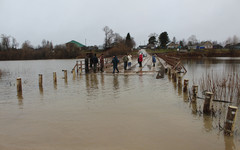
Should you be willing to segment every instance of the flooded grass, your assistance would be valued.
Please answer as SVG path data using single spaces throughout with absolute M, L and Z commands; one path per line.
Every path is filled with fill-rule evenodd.
M 200 89 L 203 93 L 207 91 L 212 92 L 214 95 L 214 99 L 217 100 L 229 102 L 237 106 L 240 104 L 240 86 L 239 75 L 237 72 L 233 71 L 231 72 L 227 71 L 223 71 L 223 72 L 219 74 L 218 72 L 211 71 L 209 72 L 205 72 L 199 80 Z

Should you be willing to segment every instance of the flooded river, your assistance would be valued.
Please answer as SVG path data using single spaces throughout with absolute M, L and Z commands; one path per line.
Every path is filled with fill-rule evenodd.
M 35 61 L 0 61 L 0 68 L 3 72 L 0 79 L 0 150 L 116 150 L 166 150 L 168 149 L 201 150 L 205 149 L 210 150 L 235 150 L 240 149 L 240 114 L 238 110 L 234 137 L 224 136 L 223 131 L 219 129 L 219 124 L 223 127 L 226 111 L 222 109 L 222 116 L 216 117 L 205 116 L 200 113 L 193 110 L 194 106 L 197 110 L 201 110 L 203 105 L 203 100 L 199 100 L 196 107 L 187 101 L 187 96 L 166 76 L 162 79 L 156 79 L 156 73 L 149 74 L 135 75 L 114 74 L 108 73 L 85 74 L 79 75 L 74 79 L 70 71 L 75 64 L 76 60 L 37 60 Z M 213 59 L 191 60 L 183 61 L 184 65 L 188 71 L 184 77 L 190 80 L 190 87 L 195 79 L 198 79 L 207 70 L 213 70 L 220 73 L 229 69 L 239 72 L 240 64 L 240 59 L 222 58 L 215 58 Z M 23 91 L 22 96 L 17 96 L 16 85 L 16 78 L 21 76 Z M 43 74 L 43 88 L 39 88 L 38 83 L 38 74 Z M 57 72 L 57 85 L 53 85 L 53 72 Z M 68 81 L 63 79 L 64 74 L 62 70 L 68 70 Z M 217 104 L 220 108 L 227 108 L 228 104 Z

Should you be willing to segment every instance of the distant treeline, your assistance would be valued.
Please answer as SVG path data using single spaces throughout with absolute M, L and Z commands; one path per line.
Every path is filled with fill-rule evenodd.
M 35 48 L 31 45 L 30 41 L 26 41 L 20 46 L 22 47 L 18 49 L 19 45 L 14 37 L 1 34 L 0 49 L 0 60 L 24 60 L 47 59 L 65 59 L 80 58 L 84 58 L 86 54 L 87 53 L 91 52 L 92 53 L 105 53 L 105 56 L 120 55 L 122 55 L 132 51 L 135 46 L 135 42 L 134 39 L 130 36 L 129 32 L 125 38 L 121 37 L 118 33 L 114 33 L 110 28 L 106 26 L 103 30 L 105 33 L 105 38 L 103 46 L 104 51 L 99 51 L 97 47 L 95 46 L 85 47 L 80 47 L 79 45 L 69 42 L 65 44 L 53 46 L 52 42 L 48 41 L 44 39 L 41 44 L 36 48 Z
M 53 46 L 52 42 L 44 40 L 42 40 L 42 45 L 35 48 L 31 45 L 30 41 L 25 41 L 21 46 L 21 48 L 17 48 L 19 45 L 14 37 L 11 36 L 1 35 L 0 50 L 0 60 L 24 60 L 43 59 L 56 59 L 71 58 L 75 58 L 80 55 L 81 52 L 75 47 L 67 48 L 65 44 L 61 45 L 57 45 L 53 47 Z
M 1 50 L 0 53 L 0 60 L 25 60 L 44 59 L 64 59 L 75 58 L 83 54 L 80 51 L 74 50 L 69 51 L 64 45 L 58 45 L 60 46 L 55 46 L 55 48 L 53 49 L 43 48 L 35 49 L 31 48 L 21 49 L 15 49 Z

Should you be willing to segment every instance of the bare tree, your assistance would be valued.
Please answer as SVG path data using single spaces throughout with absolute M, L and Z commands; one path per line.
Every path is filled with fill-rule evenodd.
M 33 47 L 30 42 L 31 41 L 26 40 L 28 41 L 25 41 L 22 45 L 22 50 L 26 50 L 33 49 Z
M 198 41 L 196 37 L 196 35 L 191 35 L 188 39 L 188 43 L 190 44 L 191 43 L 193 45 L 198 43 Z
M 156 38 L 158 37 L 158 34 L 156 33 L 152 33 L 148 36 L 149 38 L 153 36 Z
M 42 47 L 45 48 L 47 44 L 47 42 L 44 38 L 42 41 Z
M 239 43 L 239 39 L 235 34 L 232 39 L 232 44 L 238 44 Z
M 5 50 L 9 50 L 10 46 L 10 36 L 7 36 L 3 34 L 1 36 L 2 40 L 1 44 L 2 42 L 2 48 Z
M 235 35 L 232 37 L 228 37 L 226 41 L 225 40 L 225 45 L 232 45 L 240 43 L 239 42 L 239 38 Z
M 176 37 L 173 37 L 172 42 L 175 43 L 176 43 Z
M 225 42 L 226 45 L 231 44 L 232 44 L 232 38 L 230 37 L 229 36 Z
M 106 48 L 110 48 L 113 42 L 113 39 L 115 35 L 114 34 L 112 29 L 111 29 L 107 26 L 106 25 L 103 29 L 104 33 L 105 31 L 105 37 L 104 46 L 105 50 Z
M 18 44 L 16 40 L 13 36 L 12 38 L 12 49 L 16 49 L 19 45 L 19 42 Z
M 119 43 L 123 42 L 123 37 L 119 35 L 121 34 L 116 33 L 114 35 L 114 45 L 118 44 Z

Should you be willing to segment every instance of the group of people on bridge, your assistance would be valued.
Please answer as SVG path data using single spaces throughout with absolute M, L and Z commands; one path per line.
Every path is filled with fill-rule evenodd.
M 99 67 L 101 72 L 104 72 L 104 54 L 101 54 L 99 58 L 98 58 L 96 54 L 88 53 L 85 57 L 85 72 L 88 73 L 91 68 L 95 74 L 97 71 L 97 66 L 99 63 L 100 67 Z M 124 64 L 124 70 L 129 70 L 131 69 L 132 61 L 132 55 L 130 54 L 125 54 L 122 58 L 122 60 Z M 119 60 L 116 55 L 114 55 L 111 62 L 113 65 L 113 72 L 111 73 L 115 73 L 116 70 L 118 74 L 119 73 L 118 64 L 119 64 Z M 138 59 L 139 67 L 142 67 L 143 57 L 143 53 L 140 53 Z M 152 61 L 154 68 L 155 66 L 156 60 L 155 55 L 152 55 Z
M 90 68 L 93 69 L 94 73 L 98 72 L 97 71 L 97 65 L 100 61 L 100 71 L 103 72 L 104 72 L 104 54 L 100 54 L 102 55 L 98 58 L 95 53 L 94 55 L 91 54 L 86 54 L 85 59 L 85 72 L 88 73 L 89 73 L 89 62 L 90 64 Z

